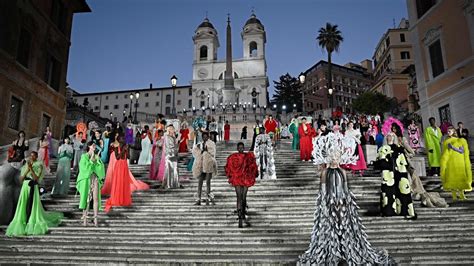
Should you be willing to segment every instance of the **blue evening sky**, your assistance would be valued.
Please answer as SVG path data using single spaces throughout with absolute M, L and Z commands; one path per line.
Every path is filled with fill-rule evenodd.
M 207 11 L 209 19 L 217 30 L 221 47 L 218 53 L 219 60 L 225 58 L 225 32 L 227 13 L 231 14 L 233 54 L 234 58 L 242 57 L 241 29 L 250 16 L 252 8 L 265 27 L 267 35 L 266 55 L 271 94 L 273 90 L 273 80 L 278 80 L 279 76 L 288 72 L 295 76 L 327 56 L 317 45 L 316 38 L 318 29 L 328 22 L 338 24 L 343 35 L 344 40 L 339 53 L 334 55 L 334 63 L 344 64 L 350 61 L 357 63 L 367 58 L 371 59 L 375 48 L 383 33 L 395 23 L 397 27 L 401 17 L 407 17 L 406 0 L 398 0 L 233 0 L 87 0 L 93 12 L 76 14 L 73 23 L 72 41 L 67 80 L 72 88 L 80 92 L 108 91 L 149 87 L 150 82 L 155 87 L 170 86 L 170 77 L 174 74 L 178 77 L 178 85 L 190 84 L 192 77 L 193 46 L 192 37 L 197 26 L 203 21 Z

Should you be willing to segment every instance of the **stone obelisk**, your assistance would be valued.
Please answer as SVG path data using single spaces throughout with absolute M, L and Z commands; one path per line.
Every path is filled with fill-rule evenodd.
M 234 81 L 232 63 L 232 53 L 231 32 L 230 19 L 230 15 L 228 15 L 226 34 L 226 69 L 224 79 L 223 100 L 224 104 L 234 104 L 236 100 L 236 93 L 234 85 Z

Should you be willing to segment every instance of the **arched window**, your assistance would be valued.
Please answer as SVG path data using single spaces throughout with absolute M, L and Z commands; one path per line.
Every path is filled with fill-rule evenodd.
M 253 41 L 251 43 L 250 41 L 249 48 L 249 53 L 250 57 L 257 57 L 257 43 Z
M 205 46 L 201 46 L 200 49 L 200 60 L 207 60 L 208 54 L 208 50 L 207 46 L 203 45 Z

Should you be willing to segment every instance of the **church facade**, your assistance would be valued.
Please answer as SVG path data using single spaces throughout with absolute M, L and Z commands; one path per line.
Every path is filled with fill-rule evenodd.
M 232 108 L 246 107 L 260 109 L 268 105 L 268 85 L 267 68 L 265 56 L 266 33 L 263 25 L 253 13 L 243 27 L 241 34 L 243 45 L 243 57 L 238 59 L 232 59 L 231 33 L 230 20 L 228 22 L 226 36 L 226 58 L 222 60 L 217 59 L 217 50 L 220 46 L 218 33 L 212 24 L 207 18 L 198 26 L 193 37 L 194 47 L 193 70 L 193 76 L 191 85 L 193 92 L 193 105 L 197 108 L 214 108 L 218 110 L 225 107 Z

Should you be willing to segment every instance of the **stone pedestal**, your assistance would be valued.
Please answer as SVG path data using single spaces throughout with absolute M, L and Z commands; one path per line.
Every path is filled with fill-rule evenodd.
M 421 156 L 416 156 L 410 159 L 410 163 L 415 170 L 416 174 L 419 176 L 426 176 L 426 169 L 425 158 Z
M 375 145 L 365 145 L 362 147 L 365 158 L 367 164 L 373 164 L 373 162 L 375 162 L 377 158 L 377 146 Z

